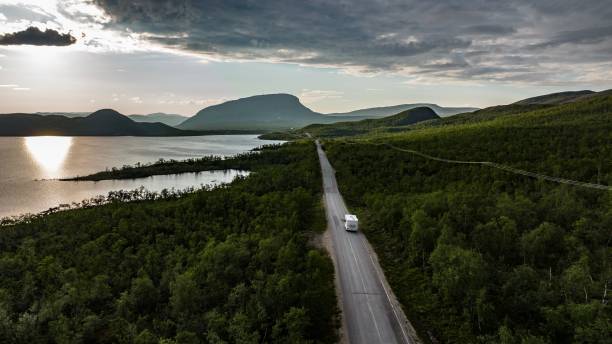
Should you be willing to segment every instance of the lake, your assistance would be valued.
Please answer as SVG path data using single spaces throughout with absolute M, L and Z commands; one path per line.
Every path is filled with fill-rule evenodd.
M 190 173 L 125 180 L 117 180 L 93 182 L 72 182 L 60 181 L 55 179 L 89 174 L 110 168 L 143 163 L 153 162 L 159 159 L 185 159 L 209 155 L 228 156 L 248 151 L 264 144 L 278 143 L 280 141 L 263 141 L 258 139 L 256 135 L 215 135 L 213 136 L 181 137 L 0 137 L 0 217 L 39 212 L 63 203 L 76 202 L 116 190 L 132 190 L 142 186 L 151 191 L 159 191 L 165 188 L 184 189 L 191 186 L 212 185 L 230 182 L 238 175 L 243 175 L 247 173 L 243 171 L 214 171 L 198 173 Z

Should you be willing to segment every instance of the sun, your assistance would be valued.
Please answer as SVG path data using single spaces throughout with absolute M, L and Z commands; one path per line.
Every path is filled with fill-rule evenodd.
M 64 162 L 69 152 L 72 145 L 73 137 L 48 136 L 40 136 L 36 137 L 24 137 L 24 143 L 31 158 L 35 162 L 46 172 L 57 172 Z

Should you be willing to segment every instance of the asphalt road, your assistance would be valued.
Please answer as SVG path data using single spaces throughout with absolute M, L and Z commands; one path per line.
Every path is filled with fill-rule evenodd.
M 345 232 L 343 219 L 345 214 L 349 213 L 338 189 L 335 177 L 335 172 L 328 160 L 318 141 L 316 141 L 318 153 L 322 171 L 327 221 L 332 244 L 332 253 L 337 276 L 344 326 L 344 337 L 350 344 L 365 343 L 418 343 L 418 339 L 412 327 L 406 319 L 401 308 L 394 298 L 376 258 L 365 236 L 360 232 Z

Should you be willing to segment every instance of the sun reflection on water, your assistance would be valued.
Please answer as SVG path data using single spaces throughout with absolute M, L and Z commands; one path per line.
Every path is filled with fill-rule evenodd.
M 64 162 L 69 152 L 72 145 L 73 137 L 47 136 L 40 136 L 36 137 L 25 137 L 24 139 L 25 145 L 31 157 L 46 173 L 57 172 Z

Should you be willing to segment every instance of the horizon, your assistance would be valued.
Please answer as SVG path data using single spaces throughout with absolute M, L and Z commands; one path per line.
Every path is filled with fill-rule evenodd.
M 612 88 L 612 30 L 607 21 L 611 10 L 596 0 L 578 8 L 570 3 L 532 4 L 517 0 L 502 4 L 471 2 L 431 4 L 385 1 L 374 4 L 358 0 L 341 3 L 323 2 L 311 5 L 267 2 L 238 5 L 203 2 L 169 2 L 154 7 L 150 0 L 128 1 L 4 0 L 0 7 L 0 112 L 84 112 L 102 108 L 112 108 L 126 114 L 146 114 L 159 112 L 191 116 L 207 106 L 259 94 L 286 93 L 296 95 L 306 107 L 321 113 L 346 112 L 358 109 L 412 103 L 431 103 L 447 107 L 484 107 L 509 103 L 535 96 L 563 91 L 586 90 L 599 91 Z
M 295 95 L 288 93 L 270 93 L 268 94 L 259 94 L 232 99 L 227 99 L 215 104 L 211 104 L 206 106 L 192 114 L 182 114 L 174 112 L 163 112 L 159 111 L 147 113 L 127 113 L 112 107 L 101 107 L 85 111 L 63 111 L 59 110 L 53 111 L 32 111 L 31 114 L 58 113 L 64 113 L 68 114 L 73 113 L 85 113 L 90 114 L 102 110 L 112 110 L 126 116 L 148 116 L 157 114 L 172 115 L 176 115 L 188 118 L 195 116 L 200 111 L 212 106 L 219 105 L 227 102 L 258 96 L 277 95 L 282 94 L 295 96 Z M 482 108 L 470 106 L 449 106 L 436 103 L 424 102 L 402 103 L 383 105 L 376 105 L 365 108 L 357 108 L 334 112 L 320 112 L 313 109 L 308 106 L 297 96 L 296 96 L 302 104 L 315 112 L 325 115 L 339 113 L 345 113 L 372 108 L 381 108 L 405 105 L 419 104 L 430 105 L 436 105 L 445 108 L 461 108 L 461 107 L 482 109 Z M 601 92 L 606 91 L 609 89 L 595 90 L 588 90 L 584 89 L 580 90 L 566 90 L 553 93 L 574 92 L 586 91 Z M 540 96 L 547 95 L 549 94 L 538 94 L 529 97 L 518 99 L 506 104 L 494 104 L 490 106 L 503 105 L 507 105 L 517 101 Z M 25 112 L 10 112 L 13 113 L 27 113 Z M 9 113 L 0 113 L 1 114 L 11 114 Z

